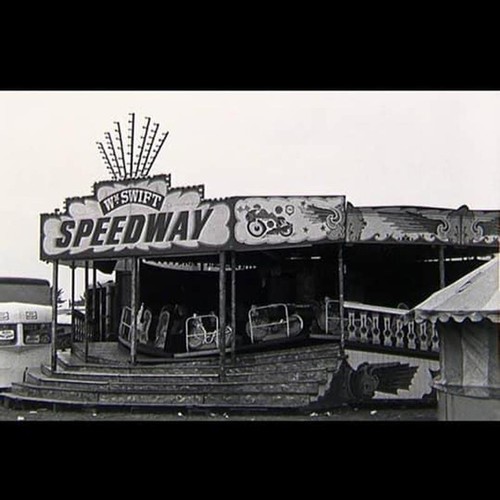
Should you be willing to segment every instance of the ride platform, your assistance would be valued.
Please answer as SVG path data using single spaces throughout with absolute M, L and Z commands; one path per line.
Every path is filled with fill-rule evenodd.
M 48 363 L 35 370 L 28 370 L 23 382 L 13 384 L 11 391 L 1 394 L 6 405 L 41 407 L 45 406 L 107 408 L 153 408 L 167 410 L 195 409 L 254 410 L 290 409 L 301 410 L 325 409 L 339 406 L 350 398 L 345 384 L 348 371 L 339 343 L 327 342 L 235 354 L 234 363 L 228 355 L 222 371 L 218 355 L 201 358 L 169 358 L 153 360 L 139 353 L 136 364 L 131 365 L 128 351 L 116 342 L 89 343 L 87 361 L 84 360 L 83 344 L 75 344 L 72 351 L 58 351 L 56 371 Z

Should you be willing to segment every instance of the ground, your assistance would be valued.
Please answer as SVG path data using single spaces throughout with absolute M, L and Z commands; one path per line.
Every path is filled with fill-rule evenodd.
M 150 412 L 138 409 L 130 411 L 105 411 L 98 409 L 74 410 L 30 409 L 8 409 L 0 405 L 0 421 L 148 421 L 152 422 L 159 421 L 289 421 L 428 421 L 437 421 L 437 409 L 433 407 L 417 407 L 381 408 L 376 406 L 359 408 L 355 407 L 346 407 L 328 411 L 310 412 L 301 414 L 271 413 L 249 413 L 245 414 L 219 411 L 189 412 L 185 410 L 181 411 Z

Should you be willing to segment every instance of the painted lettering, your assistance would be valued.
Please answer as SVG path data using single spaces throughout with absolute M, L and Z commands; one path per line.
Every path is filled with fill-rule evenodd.
M 151 197 L 151 192 L 149 191 L 143 191 L 142 202 L 143 203 L 150 206 L 152 204 L 150 203 Z
M 158 210 L 160 210 L 162 201 L 163 201 L 163 196 L 161 196 L 155 193 L 151 192 L 152 199 L 151 204 L 152 207 Z
M 105 217 L 103 218 L 98 218 L 96 224 L 91 240 L 90 245 L 95 246 L 100 246 L 104 244 L 104 242 L 98 238 L 106 233 L 107 227 L 105 227 L 105 224 L 108 224 L 110 220 L 110 217 Z
M 160 209 L 164 199 L 164 196 L 149 190 L 140 188 L 128 188 L 114 193 L 99 201 L 103 215 L 107 215 L 108 213 L 121 207 L 127 204 L 141 204 L 160 211 Z
M 68 247 L 71 241 L 72 234 L 69 230 L 75 228 L 75 221 L 71 220 L 62 221 L 60 230 L 63 238 L 56 238 L 55 243 L 56 248 L 64 248 Z
M 192 236 L 192 239 L 197 240 L 200 236 L 201 232 L 208 221 L 214 210 L 212 209 L 208 209 L 203 217 L 202 214 L 202 210 L 194 210 L 194 228 Z
M 119 225 L 124 222 L 128 218 L 125 216 L 117 216 L 113 217 L 111 223 L 106 241 L 106 245 L 116 245 L 121 242 L 115 237 L 123 231 L 124 227 Z
M 76 247 L 80 246 L 81 240 L 86 237 L 90 236 L 94 227 L 94 221 L 91 219 L 82 219 L 79 224 L 76 233 L 74 241 L 72 247 Z
M 129 199 L 130 203 L 134 203 L 138 202 L 140 193 L 140 191 L 136 189 L 130 189 L 129 194 Z
M 163 212 L 158 214 L 149 214 L 147 223 L 146 230 L 145 242 L 153 242 L 151 241 L 159 242 L 163 241 L 171 221 L 173 214 L 172 212 L 163 213 Z
M 106 198 L 108 199 L 103 200 L 104 209 L 103 210 L 104 213 L 107 213 L 113 210 L 115 205 L 115 203 L 114 196 L 110 197 Z
M 79 252 L 96 250 L 96 255 L 111 255 L 112 247 L 120 250 L 127 246 L 131 248 L 140 245 L 137 250 L 146 251 L 146 244 L 156 251 L 161 249 L 171 250 L 171 242 L 189 242 L 184 245 L 190 248 L 199 248 L 198 242 L 211 241 L 211 235 L 207 235 L 210 226 L 209 221 L 218 210 L 211 208 L 190 208 L 188 204 L 181 207 L 186 210 L 152 211 L 155 206 L 162 207 L 165 198 L 150 191 L 137 189 L 127 189 L 120 193 L 111 194 L 108 198 L 101 200 L 101 207 L 109 211 L 120 208 L 124 199 L 131 203 L 147 205 L 150 210 L 113 216 L 112 214 L 85 218 L 70 218 L 64 215 L 46 235 L 52 240 L 52 248 L 62 250 L 74 248 Z
M 178 216 L 172 229 L 172 231 L 168 239 L 169 241 L 173 241 L 176 236 L 178 236 L 180 240 L 186 240 L 187 238 L 189 214 L 189 211 L 181 211 Z
M 144 215 L 140 214 L 136 215 L 131 215 L 129 218 L 122 241 L 123 244 L 129 244 L 138 242 L 140 238 L 146 221 Z
M 124 190 L 119 193 L 120 195 L 120 200 L 121 204 L 125 204 L 129 203 L 129 192 L 128 190 Z

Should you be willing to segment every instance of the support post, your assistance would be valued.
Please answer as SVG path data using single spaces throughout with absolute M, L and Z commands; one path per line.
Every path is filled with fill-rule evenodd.
M 98 304 L 97 289 L 97 271 L 95 267 L 95 260 L 92 264 L 92 323 L 94 330 L 96 338 L 99 338 L 100 334 L 100 325 L 99 327 L 97 304 Z
M 74 307 L 75 299 L 75 269 L 76 265 L 75 261 L 72 261 L 71 266 L 71 330 L 70 339 L 71 351 L 73 348 L 74 339 L 75 321 L 75 317 L 74 319 L 75 311 L 75 305 Z
M 104 338 L 105 322 L 105 290 L 103 286 L 99 286 L 99 291 L 99 342 L 103 342 Z
M 444 246 L 439 246 L 439 285 L 441 289 L 445 287 L 446 286 L 445 273 L 444 251 Z
M 89 343 L 90 328 L 89 315 L 89 296 L 88 292 L 89 284 L 89 263 L 86 259 L 85 264 L 84 288 L 85 310 L 84 335 L 84 361 L 88 363 Z
M 235 362 L 236 326 L 236 254 L 234 250 L 231 253 L 231 320 L 232 334 L 231 349 L 231 362 L 234 366 Z
M 344 269 L 343 248 L 342 244 L 339 244 L 338 251 L 338 277 L 339 299 L 339 311 L 340 319 L 341 341 L 341 345 L 342 351 L 344 348 L 345 337 L 344 328 Z
M 132 365 L 135 365 L 137 360 L 137 257 L 132 257 L 131 261 L 132 265 L 131 276 L 131 313 L 132 317 L 131 344 L 131 350 L 130 348 L 131 357 L 130 361 Z
M 219 338 L 220 360 L 220 371 L 219 375 L 222 380 L 224 378 L 225 364 L 225 339 L 226 317 L 226 287 L 225 272 L 226 256 L 224 251 L 219 252 Z
M 57 369 L 57 311 L 58 307 L 57 303 L 58 289 L 58 260 L 54 260 L 52 264 L 53 264 L 52 294 L 52 318 L 51 331 L 52 335 L 51 342 L 51 368 L 54 373 Z
M 111 330 L 112 316 L 112 287 L 108 284 L 105 289 L 105 333 L 105 341 L 109 338 Z

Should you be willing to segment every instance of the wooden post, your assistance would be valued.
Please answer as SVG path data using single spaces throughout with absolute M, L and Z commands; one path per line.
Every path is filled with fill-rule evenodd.
M 130 349 L 131 356 L 130 360 L 131 364 L 135 365 L 137 360 L 137 257 L 132 257 L 131 261 L 132 265 L 131 280 L 131 312 L 132 316 L 131 345 L 131 351 Z
M 339 244 L 338 251 L 338 277 L 339 299 L 339 312 L 340 318 L 341 340 L 341 345 L 342 351 L 344 348 L 344 311 L 344 269 L 343 252 L 343 248 L 342 244 Z
M 96 283 L 97 279 L 97 271 L 95 267 L 95 260 L 92 264 L 92 321 L 93 329 L 96 335 L 96 338 L 99 338 L 99 321 L 97 321 L 98 317 L 97 304 L 98 303 L 97 298 L 97 287 Z
M 99 339 L 101 343 L 104 339 L 105 321 L 104 306 L 105 290 L 103 286 L 100 286 L 99 289 L 99 302 L 98 300 L 99 306 Z
M 52 264 L 53 264 L 52 294 L 52 318 L 51 331 L 52 335 L 51 344 L 51 368 L 54 373 L 57 369 L 57 314 L 58 306 L 57 302 L 58 290 L 58 260 L 54 260 Z
M 71 334 L 70 339 L 71 349 L 73 349 L 74 338 L 75 322 L 74 316 L 75 314 L 75 309 L 74 305 L 75 301 L 75 268 L 76 266 L 75 261 L 72 261 L 71 266 Z
M 219 252 L 219 338 L 220 360 L 220 378 L 224 379 L 225 361 L 225 339 L 226 317 L 226 293 L 225 270 L 226 256 L 224 251 Z
M 84 334 L 84 361 L 87 362 L 88 360 L 89 344 L 88 346 L 90 330 L 89 313 L 89 298 L 88 294 L 89 280 L 89 263 L 86 259 L 85 264 L 84 289 L 85 311 Z
M 137 274 L 136 278 L 137 288 L 137 303 L 141 305 L 141 258 L 137 258 Z
M 111 332 L 112 322 L 112 290 L 111 285 L 108 284 L 106 287 L 105 296 L 106 300 L 105 305 L 105 341 L 109 338 Z
M 234 366 L 235 362 L 235 354 L 236 332 L 236 254 L 233 250 L 231 253 L 231 318 L 232 334 L 231 349 L 231 362 Z
M 444 288 L 446 286 L 445 277 L 445 272 L 444 251 L 444 246 L 439 246 L 439 284 L 440 288 Z

